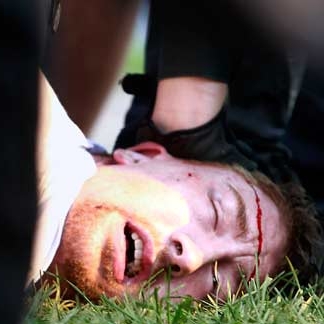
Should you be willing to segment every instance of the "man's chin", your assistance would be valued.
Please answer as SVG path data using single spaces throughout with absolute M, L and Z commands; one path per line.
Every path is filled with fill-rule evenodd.
M 140 290 L 140 285 L 136 284 L 126 284 L 118 282 L 114 277 L 105 277 L 104 279 L 98 275 L 98 277 L 96 280 L 90 279 L 87 275 L 85 270 L 77 271 L 75 266 L 73 272 L 69 271 L 69 275 L 66 276 L 59 274 L 61 291 L 64 295 L 64 299 L 73 299 L 77 296 L 81 296 L 94 302 L 98 302 L 101 298 L 104 295 L 109 298 L 115 297 L 121 299 L 126 295 L 133 296 L 137 296 Z M 50 276 L 54 279 L 53 275 Z

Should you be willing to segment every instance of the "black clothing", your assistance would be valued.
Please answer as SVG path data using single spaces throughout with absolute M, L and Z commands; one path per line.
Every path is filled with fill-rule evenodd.
M 286 181 L 290 179 L 297 179 L 289 166 L 289 151 L 281 143 L 288 120 L 287 110 L 290 86 L 288 63 L 284 54 L 258 31 L 244 16 L 226 1 L 201 1 L 198 6 L 189 6 L 186 1 L 152 1 L 146 53 L 146 76 L 156 86 L 158 79 L 181 76 L 199 76 L 229 83 L 229 106 L 227 110 L 229 127 L 237 138 L 250 146 L 252 150 L 248 150 L 246 157 L 257 162 L 260 170 L 276 181 Z M 136 94 L 133 105 L 126 117 L 125 126 L 117 140 L 116 147 L 125 147 L 134 144 L 137 130 L 143 119 L 150 117 L 155 98 L 155 91 L 148 87 L 148 81 L 142 83 L 133 79 L 133 88 L 127 81 L 126 91 Z M 195 159 L 205 159 L 205 156 L 197 155 Z M 239 150 L 238 141 L 234 141 Z M 256 154 L 249 154 L 255 150 Z M 215 142 L 215 146 L 220 144 Z
M 206 161 L 216 161 L 231 164 L 238 164 L 242 166 L 247 170 L 252 171 L 256 169 L 256 165 L 253 161 L 249 160 L 237 144 L 235 139 L 230 131 L 226 126 L 226 110 L 224 107 L 222 112 L 208 122 L 201 126 L 186 130 L 179 130 L 166 134 L 162 134 L 156 127 L 152 121 L 148 120 L 144 120 L 137 130 L 136 138 L 136 142 L 140 143 L 144 141 L 151 141 L 159 143 L 165 147 L 170 154 L 185 159 L 196 159 L 197 156 L 202 157 Z
M 0 276 L 2 280 L 0 295 L 1 310 L 0 314 L 1 322 L 8 324 L 16 323 L 20 319 L 23 294 L 26 277 L 30 262 L 31 247 L 36 216 L 37 203 L 36 190 L 35 153 L 38 94 L 38 71 L 45 39 L 47 20 L 46 16 L 47 12 L 46 1 L 30 0 L 26 1 L 12 0 L 0 0 L 0 105 L 1 109 L 0 128 L 0 144 L 1 148 L 0 169 L 0 228 L 2 229 L 0 242 L 1 258 Z
M 324 79 L 324 66 L 321 70 L 319 67 L 313 68 L 309 65 L 306 70 L 305 74 L 290 123 L 284 138 L 284 142 L 292 150 L 292 164 L 299 176 L 303 185 L 316 203 L 317 208 L 320 214 L 320 220 L 324 223 L 324 196 L 323 192 L 324 172 Z

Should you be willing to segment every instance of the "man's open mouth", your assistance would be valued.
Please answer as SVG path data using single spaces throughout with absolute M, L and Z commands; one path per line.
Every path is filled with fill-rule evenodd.
M 125 267 L 124 276 L 129 277 L 127 278 L 132 278 L 139 274 L 142 269 L 143 249 L 143 242 L 139 235 L 134 231 L 126 224 L 124 231 L 126 243 L 126 250 Z

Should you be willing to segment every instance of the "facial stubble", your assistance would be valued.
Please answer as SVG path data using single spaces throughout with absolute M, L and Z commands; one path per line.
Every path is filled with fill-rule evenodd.
M 49 271 L 55 272 L 56 266 L 60 276 L 77 286 L 87 297 L 93 300 L 98 300 L 103 293 L 109 297 L 116 296 L 121 296 L 126 292 L 133 295 L 139 288 L 135 285 L 127 286 L 117 281 L 114 275 L 113 264 L 113 259 L 114 249 L 110 233 L 114 230 L 113 226 L 114 220 L 112 215 L 116 213 L 116 208 L 88 200 L 74 205 L 71 209 L 67 217 L 60 245 Z M 68 288 L 68 294 L 75 293 L 73 288 L 65 283 L 64 286 Z M 119 210 L 118 213 L 124 212 Z

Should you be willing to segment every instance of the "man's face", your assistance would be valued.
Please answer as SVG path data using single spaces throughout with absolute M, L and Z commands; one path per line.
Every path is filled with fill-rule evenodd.
M 114 151 L 115 164 L 101 164 L 95 176 L 87 181 L 71 209 L 67 218 L 62 239 L 51 269 L 57 266 L 60 274 L 75 284 L 91 298 L 96 298 L 103 293 L 109 296 L 120 296 L 124 293 L 136 294 L 143 283 L 152 275 L 163 269 L 170 269 L 171 275 L 170 288 L 174 295 L 190 295 L 197 298 L 202 298 L 217 291 L 220 297 L 225 297 L 229 286 L 233 293 L 238 289 L 243 272 L 248 279 L 255 273 L 256 253 L 261 252 L 258 260 L 260 277 L 273 273 L 284 256 L 286 245 L 286 234 L 277 208 L 273 202 L 261 189 L 254 186 L 240 174 L 228 167 L 179 160 L 169 156 L 161 146 L 151 143 L 145 143 L 131 149 Z M 163 273 L 152 283 L 152 288 L 158 288 L 161 295 L 166 294 L 167 284 Z M 217 284 L 213 279 L 214 269 L 217 260 Z

